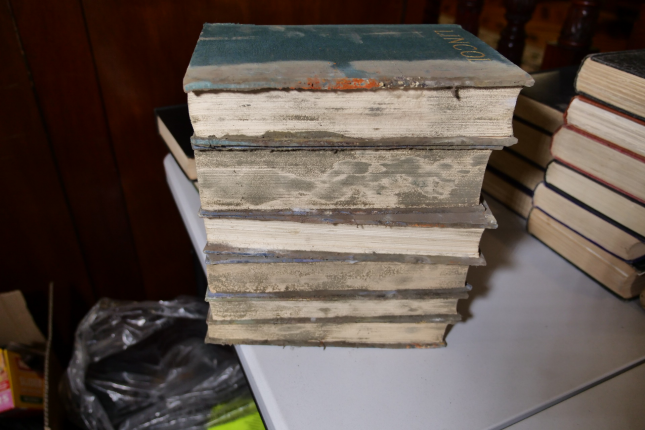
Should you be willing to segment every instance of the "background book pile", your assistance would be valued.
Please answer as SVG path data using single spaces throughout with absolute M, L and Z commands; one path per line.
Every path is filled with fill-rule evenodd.
M 536 189 L 533 198 L 534 208 L 529 215 L 528 231 L 605 286 L 624 298 L 630 298 L 639 294 L 645 286 L 645 236 L 645 50 L 591 55 L 585 60 L 579 71 L 575 85 L 578 95 L 571 102 L 565 114 L 565 124 L 552 136 L 551 152 L 555 161 L 548 165 L 544 181 Z
M 496 228 L 496 221 L 481 198 L 481 184 L 491 151 L 513 144 L 511 120 L 516 97 L 523 86 L 532 84 L 532 78 L 459 26 L 307 26 L 277 27 L 205 24 L 184 80 L 194 134 L 192 138 L 204 222 L 208 241 L 206 249 L 210 309 L 208 342 L 230 344 L 261 344 L 330 346 L 431 347 L 443 345 L 446 326 L 460 320 L 456 301 L 467 297 L 466 275 L 469 266 L 485 264 L 478 247 L 484 228 Z
M 494 152 L 489 161 L 483 185 L 484 191 L 524 218 L 527 218 L 531 210 L 533 193 L 538 184 L 543 181 L 546 168 L 552 160 L 550 149 L 552 136 L 564 122 L 564 112 L 575 94 L 574 82 L 578 67 L 568 67 L 559 69 L 537 72 L 530 75 L 536 80 L 533 87 L 523 89 L 518 98 L 513 120 L 513 131 L 518 143 L 501 151 Z

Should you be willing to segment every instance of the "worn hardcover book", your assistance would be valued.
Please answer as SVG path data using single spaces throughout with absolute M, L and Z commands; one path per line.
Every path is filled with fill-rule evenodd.
M 496 173 L 500 173 L 511 179 L 516 183 L 521 185 L 526 190 L 531 192 L 536 188 L 538 184 L 544 180 L 544 170 L 523 158 L 518 156 L 507 150 L 493 152 L 490 158 L 489 167 Z
M 526 219 L 532 207 L 533 188 L 544 179 L 544 170 L 553 159 L 550 148 L 552 135 L 563 123 L 565 111 L 575 93 L 574 82 L 578 67 L 568 67 L 554 70 L 531 73 L 536 82 L 533 87 L 523 89 L 518 99 L 513 122 L 514 135 L 519 142 L 491 158 L 483 183 L 483 191 L 499 201 L 507 207 Z
M 294 262 L 266 264 L 261 263 L 213 264 L 207 266 L 209 290 L 214 293 L 281 292 L 294 292 L 307 294 L 318 291 L 386 291 L 416 289 L 446 289 L 464 287 L 468 269 L 467 265 L 398 263 L 392 262 L 314 262 L 306 263 Z
M 512 144 L 511 117 L 520 88 L 534 84 L 532 78 L 473 35 L 456 25 L 336 25 L 314 26 L 265 26 L 222 24 L 205 24 L 183 81 L 195 134 L 193 141 L 194 147 L 254 147 L 277 146 L 308 147 L 351 146 L 386 147 L 442 145 L 459 146 L 487 145 L 502 146 Z M 458 138 L 449 143 L 445 138 Z
M 390 150 L 347 149 L 336 151 L 197 151 L 196 157 L 202 209 L 209 211 L 236 210 L 308 210 L 341 208 L 374 209 L 476 206 L 479 202 L 483 176 L 491 151 L 484 149 L 451 150 L 447 149 L 396 149 Z
M 626 150 L 639 155 L 645 158 L 645 122 L 629 116 L 587 98 L 579 96 L 573 99 L 566 113 L 565 118 L 566 123 L 600 138 Z
M 432 348 L 445 346 L 444 336 L 447 326 L 462 320 L 458 315 L 440 318 L 430 316 L 426 317 L 410 317 L 396 321 L 389 320 L 354 323 L 312 322 L 305 323 L 281 322 L 280 320 L 232 322 L 228 321 L 220 322 L 208 321 L 208 334 L 205 342 L 219 344 L 250 344 L 292 346 L 315 346 L 324 348 L 328 346 L 353 347 L 402 348 Z
M 200 212 L 204 219 L 208 243 L 227 247 L 263 250 L 393 254 L 428 255 L 460 257 L 479 257 L 479 241 L 485 228 L 496 228 L 497 224 L 487 205 L 484 203 L 474 207 L 460 208 L 436 208 L 422 212 L 399 210 L 369 213 L 336 211 L 296 212 Z
M 304 252 L 300 251 L 270 252 L 259 250 L 235 249 L 209 244 L 205 247 L 209 292 L 220 294 L 265 293 L 281 293 L 313 295 L 323 292 L 350 292 L 359 293 L 371 291 L 418 290 L 442 290 L 464 288 L 468 266 L 485 265 L 483 256 L 465 258 L 395 254 L 346 254 L 334 252 Z
M 530 214 L 528 222 L 528 231 L 539 239 L 552 249 L 600 283 L 618 295 L 623 298 L 631 298 L 637 296 L 645 287 L 645 276 L 643 276 L 643 264 L 633 265 L 613 255 L 545 213 L 538 208 L 534 208 Z
M 569 195 L 598 212 L 640 235 L 645 237 L 645 205 L 627 197 L 594 180 L 575 171 L 556 161 L 550 164 L 546 172 L 545 180 L 549 184 Z
M 488 169 L 485 174 L 483 184 L 483 191 L 523 218 L 527 218 L 532 208 L 532 192 L 520 184 L 500 172 L 493 169 Z
M 416 316 L 433 316 L 441 317 L 458 315 L 456 308 L 458 299 L 467 299 L 469 288 L 443 290 L 415 290 L 378 292 L 374 291 L 359 293 L 355 292 L 333 293 L 322 291 L 312 295 L 284 293 L 234 294 L 207 294 L 206 299 L 210 305 L 211 321 L 252 321 L 277 319 L 294 323 L 307 323 L 315 321 L 323 322 L 368 322 L 376 319 L 387 318 L 393 320 Z
M 531 74 L 536 84 L 532 87 L 523 89 L 518 98 L 517 104 L 514 115 L 540 129 L 547 134 L 554 133 L 563 123 L 563 116 L 571 99 L 575 94 L 574 83 L 578 67 L 567 67 L 553 70 L 537 72 Z
M 550 150 L 550 146 L 552 135 L 545 132 L 531 123 L 518 118 L 513 119 L 513 129 L 515 136 L 518 140 L 517 144 L 509 148 L 510 151 L 523 157 L 540 167 L 545 169 L 549 162 L 553 159 Z
M 560 191 L 541 182 L 535 191 L 533 198 L 534 205 L 553 218 L 559 221 L 605 250 L 626 261 L 632 262 L 645 256 L 645 238 L 617 223 L 607 217 Z
M 637 154 L 570 125 L 565 125 L 554 135 L 551 148 L 554 158 L 572 168 L 640 202 L 645 204 L 645 156 Z
M 193 134 L 193 129 L 191 124 L 187 105 L 178 105 L 155 109 L 158 131 L 164 142 L 186 176 L 192 181 L 197 180 L 197 171 L 195 163 L 195 156 L 192 148 L 190 139 Z
M 638 50 L 603 53 L 590 55 L 583 62 L 575 82 L 576 91 L 590 98 L 594 99 L 628 115 L 645 120 L 645 49 Z

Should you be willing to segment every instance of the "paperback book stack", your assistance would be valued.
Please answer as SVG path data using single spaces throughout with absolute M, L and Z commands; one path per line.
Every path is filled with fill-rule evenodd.
M 207 342 L 228 344 L 312 345 L 316 346 L 429 347 L 443 346 L 446 326 L 460 320 L 456 301 L 467 297 L 466 274 L 469 266 L 485 264 L 478 247 L 484 229 L 496 227 L 496 222 L 480 195 L 485 168 L 491 151 L 513 144 L 511 121 L 517 95 L 533 79 L 469 33 L 454 25 L 293 26 L 207 25 L 203 29 L 184 80 L 194 135 L 192 139 L 204 222 L 206 230 L 210 312 Z
M 544 181 L 545 170 L 552 159 L 550 148 L 552 136 L 564 122 L 564 113 L 575 94 L 574 83 L 578 68 L 576 66 L 532 73 L 535 83 L 533 87 L 523 89 L 518 98 L 513 120 L 513 132 L 519 143 L 501 151 L 496 151 L 491 155 L 483 183 L 483 191 L 494 198 L 524 218 L 527 218 L 532 208 L 532 196 L 538 184 Z
M 645 50 L 594 54 L 585 59 L 577 76 L 575 87 L 578 94 L 571 102 L 565 114 L 565 124 L 553 135 L 551 150 L 554 161 L 547 167 L 545 179 L 536 189 L 533 198 L 534 207 L 529 218 L 528 227 L 530 232 L 599 282 L 623 298 L 636 297 L 645 287 L 645 212 Z

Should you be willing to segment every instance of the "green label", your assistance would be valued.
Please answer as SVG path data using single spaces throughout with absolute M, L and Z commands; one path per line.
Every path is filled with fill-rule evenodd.
M 43 403 L 43 399 L 41 397 L 29 396 L 21 395 L 20 398 L 21 401 L 25 403 L 37 404 L 41 404 Z

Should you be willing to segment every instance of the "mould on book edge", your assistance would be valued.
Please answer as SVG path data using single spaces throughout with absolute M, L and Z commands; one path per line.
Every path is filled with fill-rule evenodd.
M 316 318 L 314 323 L 310 318 L 280 318 L 264 320 L 214 320 L 209 313 L 206 323 L 210 326 L 243 325 L 271 325 L 275 327 L 284 327 L 289 330 L 289 325 L 295 324 L 314 325 L 360 323 L 389 323 L 396 324 L 400 323 L 425 324 L 433 324 L 442 323 L 453 324 L 462 321 L 462 317 L 459 313 L 449 314 L 421 315 L 401 316 L 347 317 Z
M 291 341 L 278 340 L 272 341 L 267 340 L 261 341 L 251 341 L 242 339 L 214 338 L 208 336 L 204 339 L 206 343 L 225 345 L 270 345 L 286 347 L 286 346 L 295 347 L 320 347 L 324 349 L 327 347 L 366 348 L 397 349 L 427 349 L 442 348 L 447 346 L 446 342 L 424 343 L 403 343 L 397 344 L 361 342 L 339 342 L 319 341 L 315 340 L 307 342 Z
M 269 132 L 260 137 L 252 136 L 191 136 L 193 150 L 312 150 L 319 151 L 361 149 L 386 149 L 390 150 L 405 149 L 425 150 L 442 149 L 499 149 L 513 145 L 518 142 L 514 136 L 502 137 L 467 137 L 463 136 L 428 138 L 407 137 L 403 138 L 365 139 L 350 138 L 334 133 L 312 132 Z
M 305 212 L 283 211 L 207 211 L 200 209 L 199 216 L 203 218 L 213 218 L 244 219 L 271 222 L 292 222 L 326 224 L 346 224 L 359 226 L 364 225 L 379 225 L 389 227 L 410 227 L 429 228 L 440 227 L 463 228 L 497 228 L 497 222 L 484 201 L 482 204 L 473 208 L 442 208 L 445 210 L 407 211 L 395 211 L 389 210 L 381 212 L 377 211 L 341 211 L 337 210 L 325 211 L 309 211 Z M 476 209 L 467 211 L 463 209 Z
M 284 300 L 307 300 L 334 301 L 351 299 L 360 301 L 385 300 L 428 299 L 464 299 L 468 298 L 468 293 L 472 288 L 469 284 L 465 284 L 465 286 L 460 288 L 448 288 L 397 290 L 338 290 L 288 291 L 264 293 L 263 292 L 257 293 L 250 292 L 240 293 L 214 293 L 208 290 L 205 297 L 205 301 L 216 301 L 220 300 L 229 301 L 250 300 L 261 301 Z
M 317 251 L 300 251 L 234 248 L 218 244 L 208 243 L 203 251 L 206 255 L 206 264 L 228 264 L 251 263 L 271 264 L 282 263 L 296 263 L 307 262 L 311 263 L 322 262 L 344 262 L 350 264 L 359 264 L 363 262 L 386 262 L 410 264 L 441 264 L 475 266 L 485 266 L 486 262 L 482 253 L 477 257 L 463 257 L 420 255 L 392 254 L 383 254 L 369 253 L 365 254 L 353 253 L 344 253 Z
M 473 62 L 442 60 L 422 60 L 418 61 L 353 61 L 343 70 L 326 61 L 286 61 L 206 66 L 188 66 L 183 82 L 185 92 L 216 91 L 300 90 L 313 91 L 377 91 L 391 89 L 403 89 L 412 91 L 467 88 L 531 87 L 535 81 L 525 72 L 520 72 L 509 78 L 507 72 L 518 68 L 492 62 L 487 62 L 494 70 L 485 70 Z M 363 74 L 371 77 L 357 77 L 347 76 L 348 72 L 354 75 Z M 408 76 L 400 76 L 400 69 L 405 69 Z M 458 70 L 465 76 L 454 76 L 454 70 Z

